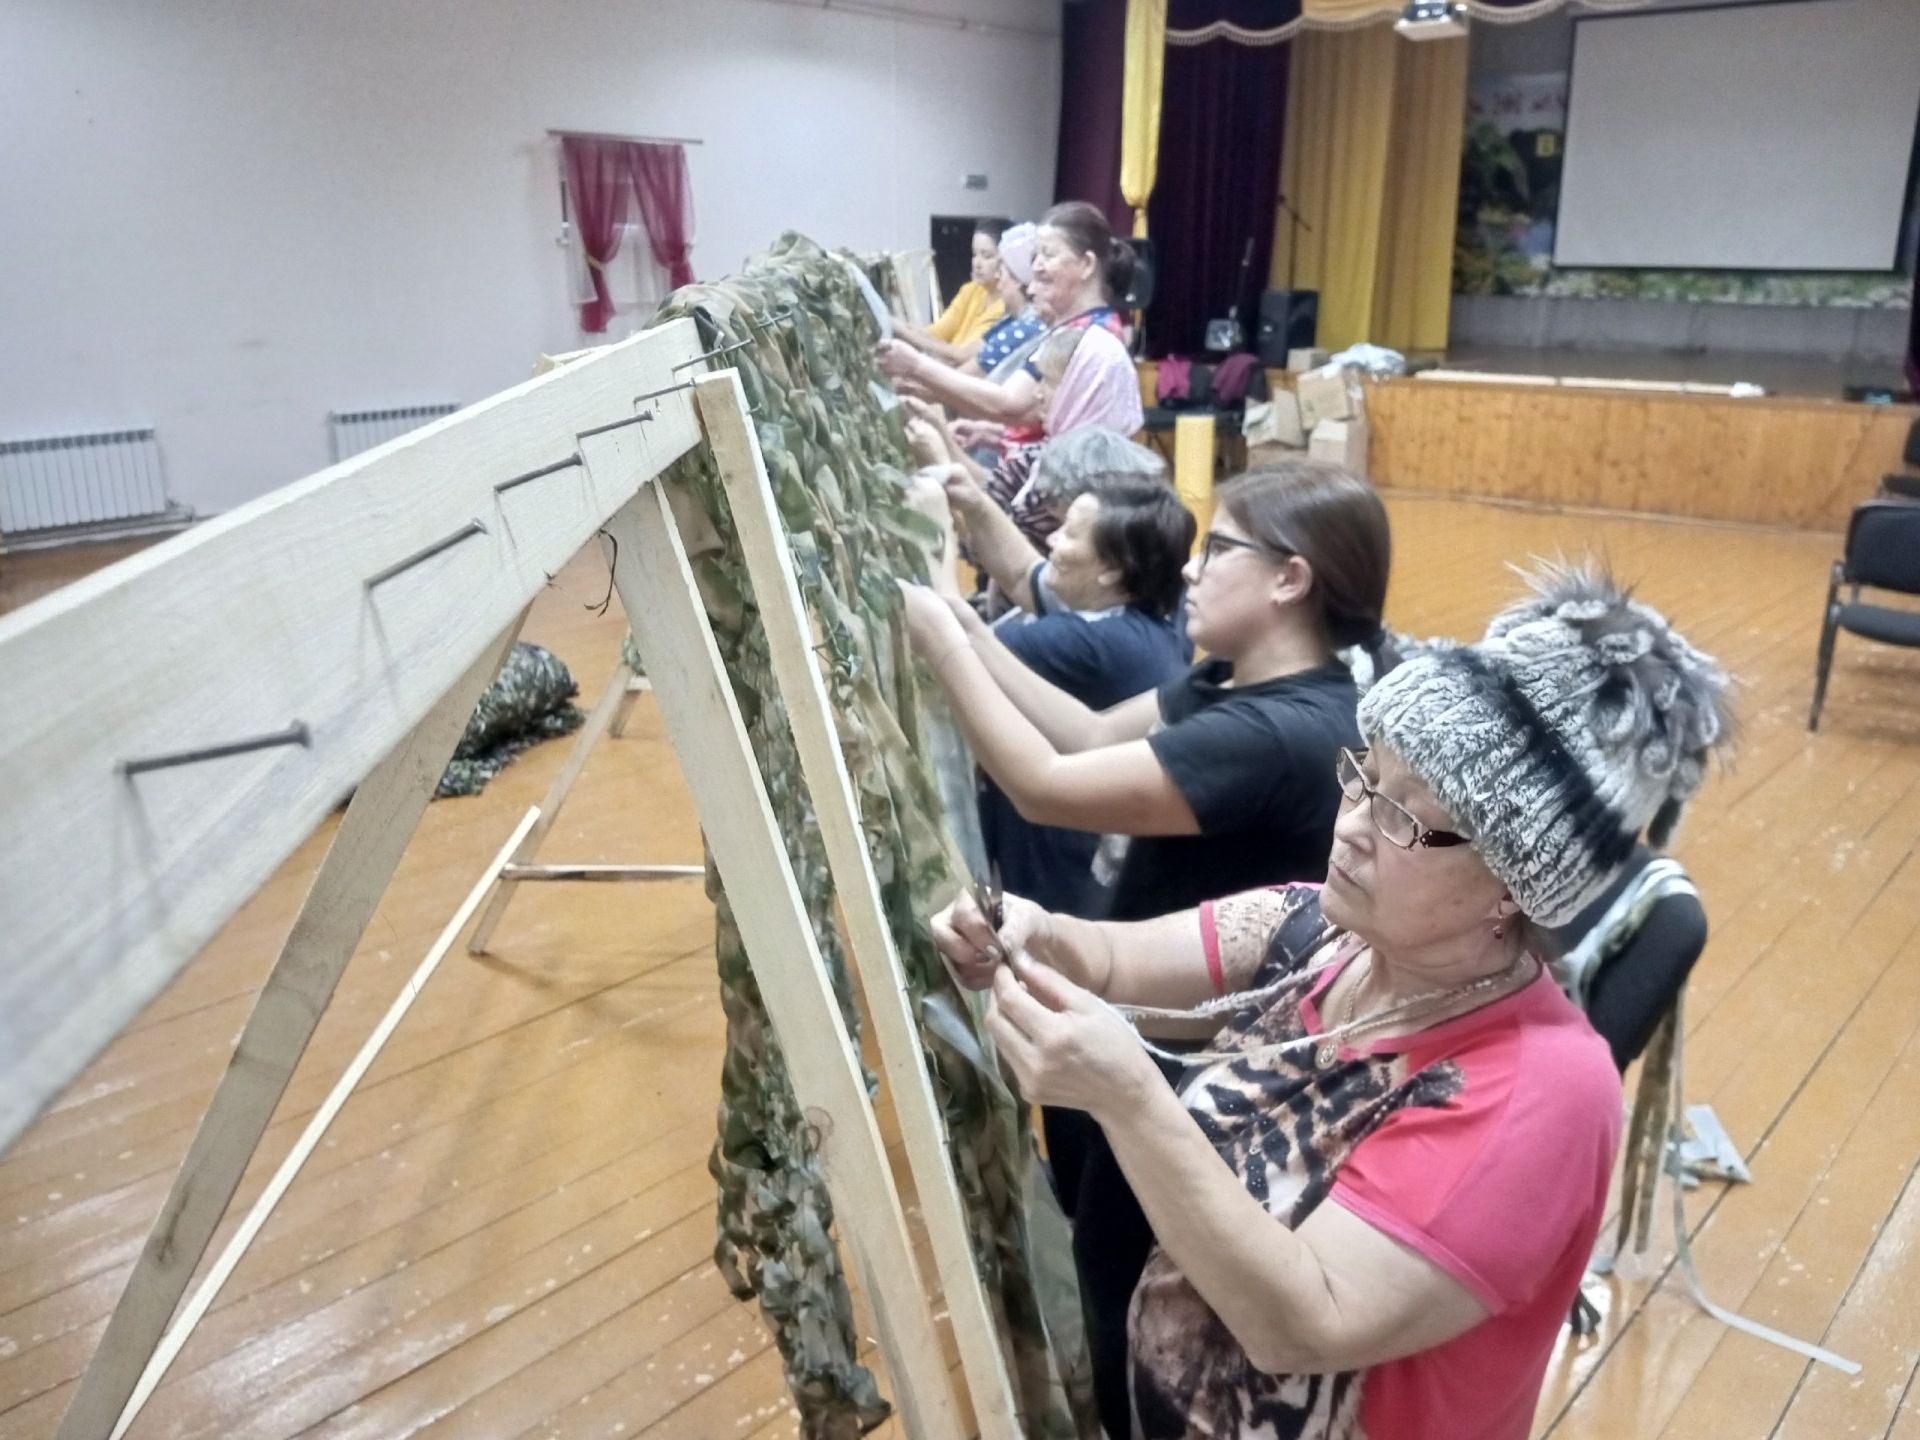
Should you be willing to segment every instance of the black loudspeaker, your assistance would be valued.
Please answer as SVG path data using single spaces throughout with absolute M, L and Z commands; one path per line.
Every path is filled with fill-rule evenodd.
M 1257 334 L 1257 347 L 1262 363 L 1267 366 L 1284 367 L 1290 350 L 1310 348 L 1315 345 L 1317 330 L 1318 291 L 1293 289 L 1289 290 L 1268 290 L 1262 293 Z
M 1156 252 L 1152 240 L 1145 238 L 1122 240 L 1134 249 L 1135 261 L 1132 280 L 1127 291 L 1119 302 L 1119 308 L 1130 310 L 1144 309 L 1151 304 L 1155 290 Z

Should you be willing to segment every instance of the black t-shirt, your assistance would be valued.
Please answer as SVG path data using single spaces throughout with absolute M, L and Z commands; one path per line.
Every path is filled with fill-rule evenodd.
M 1335 769 L 1339 748 L 1361 746 L 1355 719 L 1357 692 L 1349 670 L 1337 663 L 1245 687 L 1230 687 L 1231 663 L 1210 658 L 1160 688 L 1160 706 L 1164 727 L 1148 737 L 1151 748 L 1190 806 L 1202 830 L 1199 836 L 1136 837 L 1130 843 L 1114 889 L 1111 916 L 1121 920 L 1143 919 L 1193 907 L 1203 900 L 1265 885 L 1324 880 L 1340 798 Z

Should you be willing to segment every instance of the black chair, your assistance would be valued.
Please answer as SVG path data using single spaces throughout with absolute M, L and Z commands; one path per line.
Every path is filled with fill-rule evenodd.
M 1707 916 L 1697 896 L 1683 892 L 1668 894 L 1654 902 L 1620 950 L 1602 964 L 1588 980 L 1585 1001 L 1590 1023 L 1608 1044 L 1616 1064 L 1623 1073 L 1641 1055 L 1662 1019 L 1671 1011 L 1708 940 Z M 1567 925 L 1551 932 L 1562 953 L 1572 951 L 1655 856 L 1644 844 L 1639 844 L 1615 881 Z
M 1617 952 L 1603 962 L 1588 980 L 1584 1002 L 1589 1021 L 1609 1046 L 1617 1067 L 1624 1073 L 1641 1056 L 1663 1021 L 1672 1014 L 1694 965 L 1703 953 L 1709 935 L 1706 913 L 1696 895 L 1678 891 L 1655 900 Z M 1551 933 L 1563 953 L 1572 951 L 1653 858 L 1652 851 L 1640 843 L 1612 885 L 1572 921 Z M 1595 1334 L 1602 1316 L 1583 1292 L 1575 1297 L 1567 1323 L 1576 1338 Z
M 1880 486 L 1880 496 L 1887 498 L 1920 502 L 1920 473 L 1914 473 L 1920 470 L 1920 420 L 1916 420 L 1910 427 L 1904 448 L 1902 458 L 1908 468 L 1907 472 L 1883 474 Z
M 1867 603 L 1860 599 L 1862 586 L 1920 596 L 1920 505 L 1898 500 L 1874 500 L 1857 506 L 1850 519 L 1843 558 L 1834 562 L 1824 613 L 1809 728 L 1816 731 L 1827 686 L 1837 633 L 1842 629 L 1879 643 L 1920 648 L 1920 611 Z M 1842 602 L 1838 595 L 1843 584 L 1851 587 L 1851 598 Z
M 1142 429 L 1148 443 L 1170 466 L 1173 462 L 1172 437 L 1177 420 L 1182 414 L 1213 413 L 1216 426 L 1216 472 L 1227 473 L 1242 467 L 1245 457 L 1242 430 L 1246 405 L 1270 399 L 1270 383 L 1264 367 L 1252 372 L 1244 398 L 1222 404 L 1213 393 L 1213 377 L 1217 365 L 1197 360 L 1191 364 L 1189 394 L 1182 400 L 1144 407 Z

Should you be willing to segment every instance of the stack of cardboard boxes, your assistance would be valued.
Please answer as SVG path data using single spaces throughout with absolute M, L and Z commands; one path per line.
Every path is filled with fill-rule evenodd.
M 1311 458 L 1331 461 L 1363 477 L 1367 474 L 1368 434 L 1363 392 L 1358 371 L 1329 363 L 1325 350 L 1298 350 L 1289 354 L 1289 369 L 1295 376 L 1294 390 L 1276 389 L 1270 405 L 1249 407 L 1246 432 L 1250 467 L 1304 452 Z
M 1333 462 L 1364 478 L 1367 473 L 1368 430 L 1364 407 L 1364 395 L 1358 370 L 1329 364 L 1300 374 L 1296 383 L 1302 426 L 1308 436 L 1309 457 Z

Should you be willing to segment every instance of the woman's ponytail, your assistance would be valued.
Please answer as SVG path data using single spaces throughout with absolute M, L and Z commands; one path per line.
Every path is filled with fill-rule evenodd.
M 1103 266 L 1103 274 L 1109 303 L 1119 306 L 1131 290 L 1138 261 L 1138 257 L 1132 244 L 1124 238 L 1114 237 L 1111 241 L 1107 258 Z

